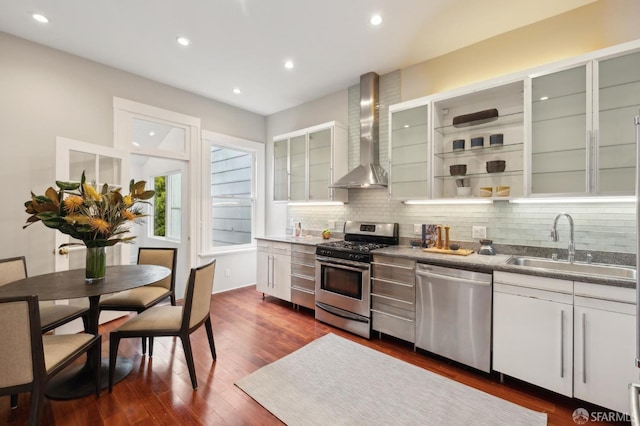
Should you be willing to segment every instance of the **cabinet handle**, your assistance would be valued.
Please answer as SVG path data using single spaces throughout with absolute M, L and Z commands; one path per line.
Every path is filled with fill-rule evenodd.
M 586 364 L 586 313 L 582 312 L 582 341 L 583 345 L 582 349 L 583 371 L 583 383 L 587 384 L 586 369 L 587 365 Z
M 415 320 L 405 318 L 400 316 L 395 315 L 385 312 L 374 309 L 371 309 L 371 311 L 376 313 L 380 314 L 397 319 L 412 323 Z
M 274 274 L 275 266 L 275 260 L 276 260 L 275 256 L 272 256 L 272 261 L 271 280 L 271 286 L 274 290 L 275 288 L 275 272 Z
M 374 277 L 370 278 L 374 281 L 376 281 L 383 282 L 388 284 L 395 285 L 412 288 L 416 286 L 413 284 L 404 283 L 396 281 L 388 280 L 380 278 Z
M 560 365 L 560 377 L 563 378 L 564 376 L 564 312 L 562 309 L 560 312 L 560 326 L 561 330 L 560 337 L 560 356 L 561 360 Z
M 267 287 L 271 286 L 270 285 L 270 273 L 271 267 L 270 263 L 271 261 L 271 257 L 269 254 L 267 257 Z

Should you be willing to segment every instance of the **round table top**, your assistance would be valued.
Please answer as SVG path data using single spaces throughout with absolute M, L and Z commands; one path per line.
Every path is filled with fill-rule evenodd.
M 76 269 L 51 273 L 30 277 L 0 286 L 0 297 L 12 297 L 30 295 L 38 295 L 39 301 L 79 298 L 97 296 L 104 294 L 114 293 L 154 283 L 170 275 L 170 269 L 161 266 L 151 265 L 139 265 L 124 265 L 108 266 L 106 272 L 106 278 L 92 283 L 86 283 L 85 278 L 85 269 Z

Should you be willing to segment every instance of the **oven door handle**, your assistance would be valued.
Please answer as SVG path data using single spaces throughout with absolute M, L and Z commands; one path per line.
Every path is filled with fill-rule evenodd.
M 316 257 L 316 259 L 321 265 L 339 267 L 337 268 L 344 269 L 359 272 L 365 271 L 370 268 L 368 263 L 360 267 L 345 263 L 332 260 L 332 259 L 324 257 Z

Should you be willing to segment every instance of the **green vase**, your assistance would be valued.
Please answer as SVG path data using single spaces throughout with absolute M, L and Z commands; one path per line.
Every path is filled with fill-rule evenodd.
M 106 274 L 106 247 L 87 247 L 86 252 L 86 267 L 85 272 L 86 282 L 91 283 L 105 278 Z

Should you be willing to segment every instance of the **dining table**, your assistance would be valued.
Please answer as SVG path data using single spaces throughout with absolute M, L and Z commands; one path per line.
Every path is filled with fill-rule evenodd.
M 171 270 L 165 267 L 154 265 L 135 265 L 116 265 L 107 267 L 105 278 L 91 282 L 85 281 L 85 269 L 75 269 L 50 273 L 29 277 L 0 286 L 0 298 L 33 295 L 37 295 L 39 301 L 50 301 L 70 299 L 88 298 L 89 302 L 88 318 L 85 332 L 92 334 L 98 334 L 100 310 L 99 303 L 101 295 L 114 293 L 158 282 L 170 275 Z M 95 393 L 93 375 L 88 359 L 85 364 L 72 366 L 54 377 L 47 385 L 46 394 L 48 398 L 61 400 L 74 399 Z M 132 361 L 127 358 L 118 358 L 114 382 L 120 381 L 132 371 Z M 103 357 L 101 366 L 102 388 L 106 388 L 108 384 L 108 357 Z

